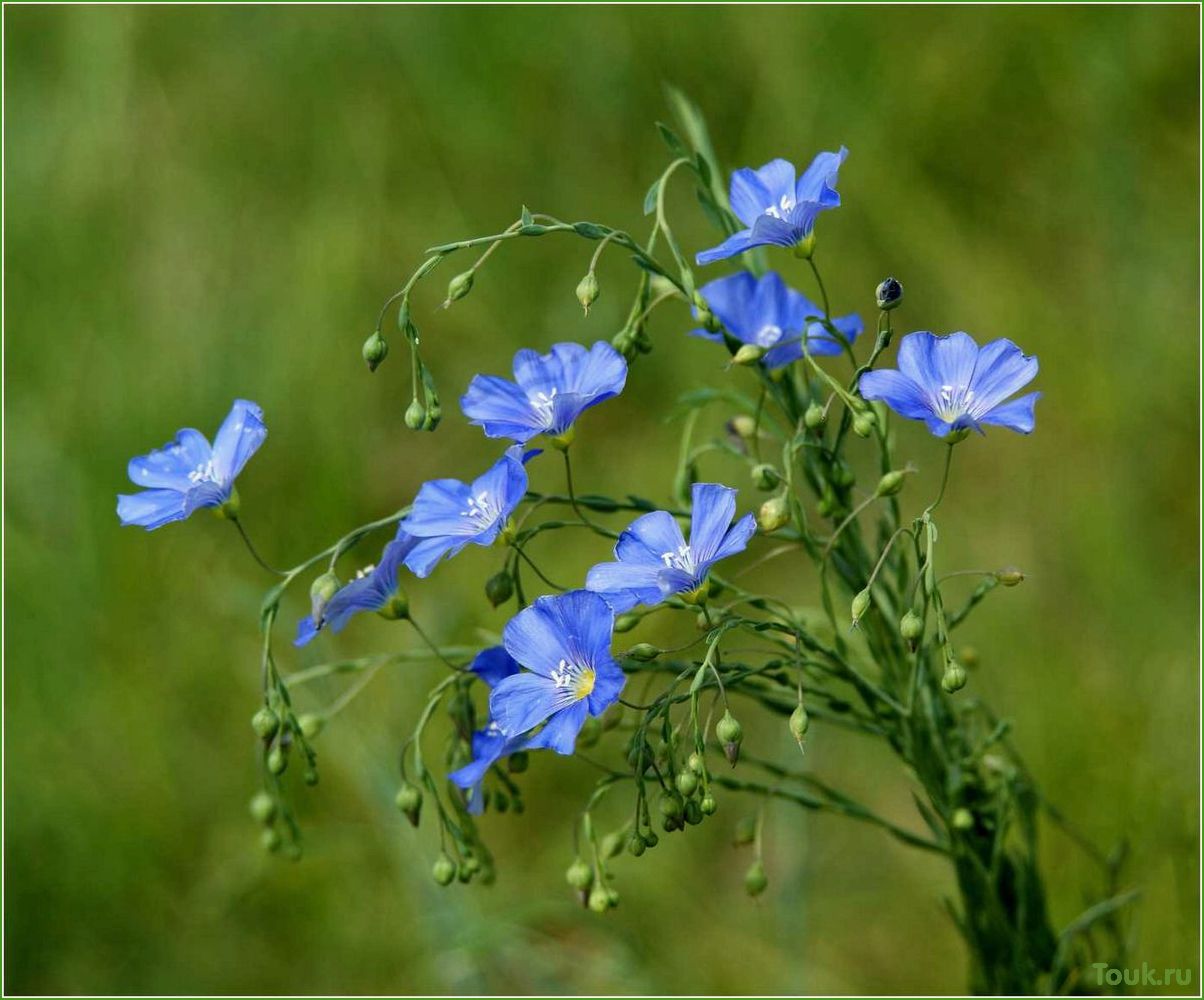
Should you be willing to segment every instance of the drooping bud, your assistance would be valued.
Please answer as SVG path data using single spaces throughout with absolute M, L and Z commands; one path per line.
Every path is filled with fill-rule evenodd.
M 576 288 L 576 296 L 587 316 L 590 307 L 598 297 L 600 289 L 595 273 L 591 270 L 581 279 Z
M 424 418 L 420 429 L 426 431 L 434 431 L 437 427 L 441 420 L 442 416 L 441 406 L 437 398 L 428 398 L 426 405 Z
M 638 662 L 648 662 L 654 659 L 660 654 L 661 650 L 654 646 L 648 643 L 637 643 L 628 650 L 627 657 Z
M 569 867 L 565 874 L 566 880 L 573 889 L 583 892 L 589 889 L 594 877 L 592 867 L 578 856 Z
M 872 434 L 875 423 L 875 418 L 873 413 L 868 410 L 864 410 L 856 415 L 853 420 L 852 425 L 854 433 L 863 438 L 867 438 Z
M 409 618 L 409 604 L 407 594 L 398 584 L 389 597 L 386 603 L 377 613 L 387 620 L 403 620 Z
M 759 464 L 752 469 L 752 479 L 755 486 L 760 490 L 767 491 L 774 489 L 781 481 L 781 476 L 773 466 L 768 464 Z
M 268 827 L 262 831 L 260 839 L 261 844 L 264 850 L 270 853 L 274 853 L 280 850 L 283 843 L 283 839 L 278 831 L 273 827 Z
M 819 430 L 826 424 L 827 416 L 826 409 L 813 401 L 806 409 L 803 416 L 804 426 L 810 430 Z
M 449 282 L 445 307 L 463 298 L 471 291 L 474 281 L 474 272 L 470 269 L 455 276 Z
M 868 609 L 870 604 L 871 596 L 868 588 L 859 592 L 853 599 L 851 606 L 851 611 L 852 627 L 856 627 Z
M 419 823 L 423 798 L 421 790 L 410 782 L 404 782 L 395 795 L 395 805 L 413 827 L 417 827 Z
M 275 800 L 265 791 L 260 791 L 252 798 L 249 807 L 253 819 L 262 824 L 269 824 L 274 820 L 277 810 Z
M 697 752 L 692 752 L 687 760 L 687 768 L 696 775 L 700 777 L 705 774 L 705 762 L 701 754 Z
M 317 737 L 321 732 L 324 727 L 325 721 L 323 717 L 319 715 L 311 713 L 307 713 L 299 717 L 297 721 L 302 734 L 307 739 L 312 739 Z
M 743 344 L 735 353 L 732 358 L 732 363 L 736 365 L 747 366 L 755 364 L 760 361 L 766 352 L 765 348 L 755 344 Z
M 485 585 L 485 593 L 492 606 L 496 608 L 508 601 L 514 593 L 513 579 L 509 572 L 503 569 L 489 578 Z
M 974 824 L 974 817 L 970 810 L 964 807 L 959 807 L 954 812 L 951 818 L 951 824 L 954 829 L 964 832 L 973 828 Z
M 704 795 L 699 804 L 700 809 L 703 815 L 709 816 L 714 814 L 717 810 L 717 803 L 715 797 L 708 792 Z
M 995 577 L 1001 585 L 1008 587 L 1013 587 L 1024 581 L 1025 575 L 1021 570 L 1015 567 L 1006 567 L 995 572 Z
M 405 412 L 404 421 L 406 426 L 411 430 L 422 430 L 426 417 L 426 407 L 416 398 L 411 401 Z
M 698 786 L 698 777 L 691 770 L 683 770 L 678 773 L 676 777 L 676 785 L 680 794 L 688 798 L 693 795 Z
M 754 418 L 746 414 L 740 414 L 731 418 L 728 422 L 729 429 L 738 437 L 744 440 L 752 439 L 757 434 L 757 424 Z
M 964 687 L 967 680 L 965 668 L 955 661 L 950 661 L 947 665 L 941 680 L 942 688 L 947 692 L 952 694 Z
M 362 356 L 370 371 L 374 372 L 386 358 L 389 350 L 387 343 L 378 331 L 374 331 L 365 341 L 362 346 Z
M 438 885 L 446 887 L 455 879 L 457 872 L 457 867 L 450 857 L 445 854 L 441 854 L 432 865 L 432 877 Z
M 756 898 L 766 889 L 768 882 L 761 859 L 756 859 L 746 872 L 744 882 L 745 889 L 749 896 Z
M 286 751 L 279 745 L 272 747 L 269 753 L 266 761 L 267 767 L 270 773 L 277 776 L 281 775 L 286 770 L 288 763 L 288 759 Z
M 756 518 L 758 527 L 762 532 L 768 534 L 786 525 L 790 519 L 789 504 L 784 496 L 775 496 L 765 501 L 759 509 Z
M 311 615 L 314 624 L 322 623 L 323 614 L 326 606 L 340 587 L 340 583 L 333 571 L 328 571 L 314 579 L 310 587 Z
M 810 725 L 810 716 L 801 702 L 796 707 L 789 719 L 788 724 L 791 734 L 797 742 L 801 745 Z
M 684 804 L 681 798 L 675 793 L 663 793 L 659 801 L 659 810 L 664 817 L 674 819 L 679 819 L 682 815 L 684 811 Z
M 652 830 L 648 828 L 642 835 L 645 845 L 650 849 L 656 847 L 659 842 L 659 836 Z
M 733 832 L 733 846 L 741 846 L 753 843 L 756 836 L 756 820 L 754 816 L 747 815 L 741 817 L 737 822 Z
M 643 837 L 637 833 L 633 833 L 629 839 L 626 846 L 628 853 L 635 857 L 640 857 L 645 852 L 647 845 Z
M 716 737 L 723 747 L 724 753 L 729 762 L 733 767 L 737 763 L 743 734 L 742 726 L 731 713 L 729 708 L 716 724 L 715 729 Z
M 856 482 L 856 475 L 850 465 L 842 460 L 839 460 L 832 466 L 831 477 L 832 482 L 837 486 L 842 488 L 851 486 Z
M 630 612 L 626 612 L 616 617 L 613 630 L 614 632 L 619 633 L 627 632 L 633 629 L 641 620 L 641 616 Z
M 703 814 L 698 801 L 692 798 L 686 801 L 684 817 L 686 823 L 690 825 L 697 825 L 701 823 L 703 818 Z
M 279 727 L 279 719 L 275 712 L 266 706 L 257 711 L 252 718 L 251 723 L 253 730 L 260 738 L 267 739 L 275 735 Z
M 909 609 L 901 619 L 899 627 L 902 638 L 913 644 L 922 637 L 924 630 L 924 620 L 913 610 Z
M 900 492 L 903 486 L 906 475 L 908 474 L 906 470 L 893 470 L 884 474 L 880 479 L 876 489 L 876 495 L 880 497 L 887 497 L 892 496 Z
M 877 286 L 876 293 L 876 301 L 879 309 L 885 311 L 892 310 L 902 303 L 904 293 L 902 285 L 894 277 L 888 277 Z
M 588 908 L 595 913 L 602 913 L 610 908 L 610 891 L 601 882 L 595 883 L 589 893 L 588 900 Z

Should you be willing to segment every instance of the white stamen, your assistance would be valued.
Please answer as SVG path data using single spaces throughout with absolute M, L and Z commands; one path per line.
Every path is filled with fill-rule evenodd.
M 572 663 L 565 659 L 561 659 L 556 669 L 552 672 L 551 677 L 556 688 L 569 691 L 573 694 L 575 700 L 580 700 L 588 696 L 594 688 L 596 677 L 595 670 L 591 667 Z
M 482 529 L 492 526 L 501 513 L 500 505 L 490 495 L 488 491 L 482 491 L 475 496 L 469 496 L 466 508 L 459 513 L 461 517 L 468 518 L 475 527 Z
M 677 569 L 692 575 L 696 572 L 690 547 L 687 543 L 683 543 L 676 550 L 662 553 L 661 558 L 667 568 Z

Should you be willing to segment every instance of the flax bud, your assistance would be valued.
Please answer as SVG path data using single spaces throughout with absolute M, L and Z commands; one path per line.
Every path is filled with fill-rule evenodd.
M 325 721 L 323 717 L 316 714 L 308 713 L 299 717 L 297 721 L 302 735 L 307 739 L 312 739 L 317 737 L 321 732 L 324 727 Z
M 259 791 L 252 799 L 249 807 L 253 819 L 262 824 L 269 824 L 274 820 L 277 809 L 274 799 L 265 791 Z
M 365 341 L 362 347 L 362 356 L 370 371 L 374 372 L 387 356 L 388 352 L 388 345 L 381 335 L 379 331 L 374 331 Z
M 283 839 L 278 831 L 272 827 L 268 827 L 262 831 L 260 841 L 264 850 L 270 853 L 274 853 L 280 850 L 283 843 Z
M 901 636 L 914 646 L 915 642 L 922 637 L 924 630 L 924 621 L 914 610 L 909 609 L 901 619 L 899 627 Z
M 774 489 L 781 481 L 781 476 L 773 466 L 768 464 L 759 464 L 752 469 L 752 479 L 755 486 L 760 490 L 767 491 Z
M 854 433 L 863 438 L 867 438 L 872 434 L 875 423 L 875 418 L 873 413 L 868 410 L 864 410 L 856 415 L 853 420 L 852 425 Z
M 813 402 L 807 408 L 804 413 L 803 421 L 806 428 L 813 431 L 821 429 L 826 424 L 827 416 L 826 409 L 817 403 Z
M 648 643 L 637 643 L 628 650 L 627 657 L 638 662 L 648 662 L 654 659 L 660 654 L 661 650 L 654 646 Z
M 766 352 L 764 348 L 754 344 L 743 344 L 735 353 L 732 358 L 732 363 L 736 365 L 747 366 L 755 364 L 760 361 Z
M 581 279 L 576 288 L 576 296 L 587 316 L 590 307 L 598 297 L 600 289 L 595 273 L 591 270 Z
M 951 824 L 954 829 L 964 832 L 973 828 L 974 824 L 974 817 L 970 810 L 964 807 L 960 807 L 954 811 L 951 819 Z
M 876 489 L 876 496 L 881 497 L 893 496 L 901 491 L 907 471 L 901 470 L 893 470 L 884 474 L 880 479 Z
M 741 846 L 753 843 L 756 835 L 756 821 L 754 816 L 743 816 L 738 820 L 733 832 L 733 846 Z
M 401 786 L 395 796 L 395 804 L 399 810 L 414 827 L 418 827 L 423 797 L 421 790 L 416 786 L 406 781 Z
M 314 579 L 310 587 L 311 613 L 312 620 L 316 625 L 321 623 L 325 607 L 340 587 L 340 583 L 333 571 L 328 571 Z
M 281 746 L 277 745 L 270 750 L 266 762 L 269 772 L 277 776 L 281 775 L 286 769 L 288 764 L 287 753 Z
M 744 440 L 749 440 L 755 436 L 757 428 L 756 422 L 753 417 L 746 414 L 740 414 L 731 418 L 728 422 L 729 429 L 738 437 Z
M 678 790 L 682 796 L 691 797 L 698 787 L 698 777 L 692 771 L 684 770 L 677 774 L 676 779 L 676 785 Z
M 1025 575 L 1020 569 L 1013 567 L 1006 567 L 995 572 L 995 577 L 1001 585 L 1008 587 L 1013 587 L 1024 581 Z
M 623 633 L 631 630 L 641 621 L 641 616 L 630 612 L 626 612 L 616 617 L 614 625 L 613 631 L 617 633 Z
M 761 859 L 756 859 L 746 872 L 744 883 L 745 889 L 749 896 L 756 898 L 766 889 L 768 882 Z
M 405 412 L 404 421 L 406 426 L 411 430 L 418 430 L 422 429 L 426 419 L 426 407 L 416 398 L 411 401 Z
M 251 721 L 252 728 L 260 738 L 267 739 L 275 735 L 279 727 L 279 719 L 275 712 L 265 706 L 255 713 Z
M 566 880 L 573 889 L 583 892 L 588 890 L 593 881 L 593 869 L 582 859 L 578 856 L 566 871 Z
M 729 762 L 733 767 L 737 763 L 743 734 L 742 726 L 731 713 L 729 708 L 716 724 L 715 729 L 716 737 L 723 746 L 724 754 Z
M 471 269 L 453 277 L 449 283 L 445 307 L 463 298 L 471 291 L 474 281 L 474 273 Z
M 789 718 L 788 724 L 791 734 L 800 745 L 801 745 L 810 725 L 810 718 L 803 704 L 799 703 Z
M 856 627 L 868 609 L 870 604 L 871 596 L 868 588 L 859 592 L 853 599 L 851 606 L 852 627 Z
M 953 693 L 965 686 L 967 678 L 965 669 L 955 661 L 950 661 L 947 665 L 941 680 L 942 688 L 949 693 Z
M 713 795 L 708 792 L 704 795 L 699 804 L 699 807 L 703 815 L 709 816 L 714 814 L 717 809 L 717 804 Z
M 876 301 L 879 308 L 884 311 L 892 310 L 902 303 L 904 293 L 902 285 L 893 277 L 888 277 L 877 286 L 876 293 Z
M 489 578 L 485 586 L 485 592 L 488 600 L 495 609 L 510 599 L 514 592 L 513 578 L 506 570 L 502 570 Z
M 789 507 L 785 496 L 776 496 L 765 501 L 759 509 L 757 516 L 757 524 L 761 531 L 767 534 L 777 530 L 786 525 L 790 519 Z
M 645 851 L 647 846 L 642 836 L 637 833 L 633 833 L 629 839 L 626 846 L 628 853 L 635 857 L 640 857 Z
M 445 854 L 441 854 L 435 861 L 432 867 L 432 877 L 438 885 L 446 887 L 455 879 L 457 872 L 456 864 Z

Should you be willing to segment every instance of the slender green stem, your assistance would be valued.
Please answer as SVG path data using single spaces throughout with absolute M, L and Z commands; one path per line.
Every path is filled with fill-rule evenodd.
M 274 575 L 284 577 L 289 575 L 284 571 L 274 568 L 261 557 L 251 540 L 240 518 L 236 516 L 229 518 L 237 529 L 249 553 L 258 565 L 266 571 Z

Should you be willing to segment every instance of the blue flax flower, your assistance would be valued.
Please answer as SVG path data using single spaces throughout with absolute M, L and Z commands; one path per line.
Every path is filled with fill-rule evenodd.
M 507 651 L 527 671 L 504 678 L 494 687 L 490 700 L 490 715 L 506 737 L 518 736 L 546 723 L 527 745 L 533 748 L 550 748 L 561 754 L 572 754 L 577 734 L 588 716 L 597 716 L 617 700 L 626 679 L 610 652 L 615 613 L 600 596 L 584 589 L 540 598 L 507 622 L 502 638 Z
M 941 337 L 928 332 L 913 332 L 902 339 L 898 353 L 898 370 L 872 370 L 860 376 L 859 387 L 863 398 L 883 401 L 903 417 L 924 421 L 932 433 L 941 438 L 973 429 L 982 434 L 982 424 L 1000 425 L 1025 434 L 1032 432 L 1035 422 L 1034 406 L 1041 393 L 1035 392 L 1007 401 L 1010 397 L 1030 382 L 1038 373 L 1038 361 L 1007 339 L 998 339 L 981 348 L 969 334 L 960 331 Z
M 841 353 L 842 345 L 822 323 L 823 311 L 800 293 L 788 287 L 777 273 L 770 271 L 759 279 L 749 272 L 743 271 L 705 284 L 700 291 L 709 308 L 731 335 L 742 343 L 755 345 L 767 351 L 761 361 L 769 368 L 778 368 L 801 358 L 804 344 L 811 355 L 832 355 Z M 851 344 L 864 329 L 856 313 L 832 319 L 832 324 Z M 690 332 L 694 335 L 718 342 L 723 342 L 723 334 L 699 328 Z
M 743 168 L 733 173 L 730 188 L 731 208 L 746 228 L 730 236 L 719 246 L 697 254 L 697 264 L 702 265 L 729 258 L 761 245 L 795 246 L 810 236 L 817 217 L 822 211 L 840 206 L 840 196 L 835 189 L 839 169 L 848 154 L 843 145 L 838 152 L 820 152 L 797 181 L 795 167 L 785 159 L 776 159 L 756 170 Z
M 528 738 L 525 733 L 512 736 L 505 735 L 495 721 L 490 721 L 485 727 L 473 733 L 471 742 L 473 761 L 448 775 L 450 781 L 465 790 L 468 809 L 471 814 L 478 814 L 485 808 L 482 787 L 485 775 L 496 762 L 513 753 L 526 748 Z M 520 667 L 501 645 L 483 650 L 474 660 L 470 668 L 489 688 L 494 688 L 505 678 L 519 673 Z
M 231 500 L 237 475 L 263 442 L 267 432 L 260 406 L 242 399 L 236 401 L 220 428 L 212 446 L 201 432 L 190 428 L 180 430 L 173 441 L 147 455 L 132 459 L 128 466 L 128 476 L 136 485 L 147 488 L 136 494 L 118 496 L 117 513 L 123 525 L 135 525 L 151 530 L 172 522 L 185 519 L 195 510 L 204 507 L 220 507 Z
M 404 560 L 419 542 L 400 528 L 395 538 L 386 545 L 378 563 L 360 570 L 355 578 L 335 592 L 316 615 L 307 616 L 299 621 L 294 645 L 302 646 L 308 643 L 323 629 L 336 633 L 342 630 L 353 616 L 362 612 L 377 612 L 387 617 L 400 618 L 405 612 L 405 599 L 399 588 L 399 573 Z
M 527 490 L 528 478 L 523 464 L 539 451 L 531 451 L 524 455 L 520 445 L 510 448 L 489 470 L 469 484 L 453 479 L 432 480 L 422 485 L 408 515 L 401 522 L 402 529 L 417 538 L 417 542 L 405 557 L 405 565 L 420 578 L 427 577 L 441 558 L 454 556 L 470 543 L 488 547 L 493 544 Z
M 656 604 L 673 594 L 694 591 L 703 585 L 711 565 L 744 549 L 756 529 L 754 515 L 748 514 L 732 525 L 736 507 L 736 490 L 716 484 L 699 483 L 693 486 L 690 542 L 686 542 L 674 517 L 667 512 L 657 511 L 638 517 L 621 535 L 614 550 L 617 561 L 594 566 L 587 575 L 586 588 L 602 595 L 616 612 L 624 612 L 639 604 Z
M 514 355 L 514 381 L 491 375 L 475 375 L 461 401 L 462 410 L 472 423 L 482 426 L 487 436 L 509 438 L 522 444 L 541 434 L 564 439 L 583 411 L 620 393 L 624 387 L 627 371 L 626 360 L 606 342 L 599 342 L 589 349 L 577 343 L 556 344 L 546 356 L 525 348 Z

